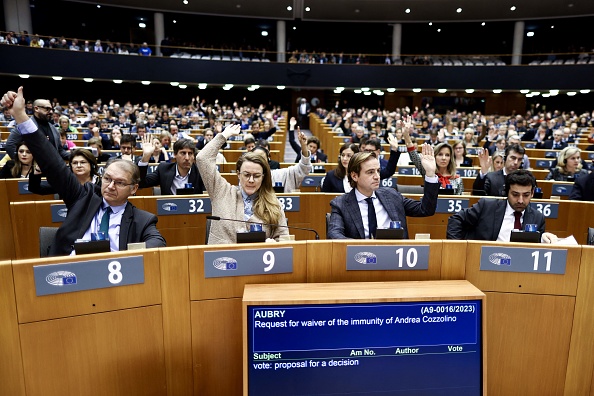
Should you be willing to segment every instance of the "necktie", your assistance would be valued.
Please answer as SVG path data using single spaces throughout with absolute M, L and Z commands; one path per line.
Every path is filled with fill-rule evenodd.
M 368 205 L 368 220 L 370 239 L 374 239 L 375 237 L 377 226 L 377 221 L 374 204 L 373 203 L 372 197 L 371 197 L 364 199 L 367 201 Z
M 244 199 L 244 214 L 246 217 L 246 219 L 249 219 L 253 213 L 252 208 L 252 201 L 250 197 L 248 197 Z
M 522 214 L 523 213 L 515 211 L 514 214 L 515 218 L 514 225 L 514 229 L 521 230 L 521 223 L 520 221 Z
M 107 207 L 102 217 L 99 229 L 100 232 L 103 232 L 105 239 L 109 239 L 109 233 L 108 235 L 109 225 L 110 216 L 112 212 L 112 211 L 111 207 Z

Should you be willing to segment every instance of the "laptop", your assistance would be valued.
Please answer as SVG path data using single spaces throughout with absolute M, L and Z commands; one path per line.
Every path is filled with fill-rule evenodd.
M 400 228 L 400 229 L 396 228 L 380 229 L 378 228 L 376 231 L 376 235 L 375 239 L 404 239 L 404 229 Z
M 74 243 L 74 248 L 76 255 L 88 254 L 99 253 L 110 252 L 110 240 L 99 240 L 97 241 L 83 241 Z
M 515 231 L 511 231 L 510 242 L 533 243 L 541 243 L 541 233 L 537 232 L 517 231 L 513 230 Z
M 266 238 L 266 232 L 264 231 L 257 231 L 253 232 L 237 232 L 237 243 L 258 243 L 265 242 Z
M 194 188 L 178 188 L 176 191 L 176 195 L 195 195 Z
M 456 195 L 455 192 L 455 190 L 451 188 L 447 188 L 443 189 L 439 189 L 438 192 L 439 195 Z

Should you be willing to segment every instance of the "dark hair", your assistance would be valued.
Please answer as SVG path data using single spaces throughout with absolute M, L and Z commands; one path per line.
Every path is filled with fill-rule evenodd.
M 322 148 L 321 147 L 320 139 L 315 136 L 311 136 L 307 139 L 306 144 L 313 143 L 315 143 L 318 149 Z M 312 154 L 314 154 L 313 152 Z
M 255 152 L 258 150 L 264 152 L 266 155 L 267 160 L 269 160 L 270 159 L 269 150 L 265 147 L 257 145 L 251 150 L 251 152 Z
M 174 155 L 176 155 L 180 149 L 190 149 L 192 150 L 194 155 L 196 155 L 196 148 L 195 144 L 192 140 L 184 138 L 183 138 L 176 141 L 173 146 Z
M 87 142 L 87 146 L 90 146 L 94 144 L 98 146 L 99 146 L 100 149 L 103 149 L 103 145 L 100 137 L 91 137 Z
M 342 164 L 342 162 L 340 157 L 339 155 L 338 161 L 338 165 L 335 171 L 335 175 L 341 180 L 345 177 L 347 170 Z M 352 153 L 356 153 L 360 152 L 359 146 L 357 144 L 351 143 L 346 143 L 342 145 L 340 149 L 339 154 L 342 154 L 346 149 L 350 149 L 354 152 Z
M 252 143 L 255 144 L 256 142 L 254 138 L 250 137 L 249 137 L 244 140 L 244 145 L 247 146 L 247 145 Z
M 354 155 L 350 160 L 348 166 L 348 171 L 347 175 L 348 177 L 349 183 L 351 187 L 356 188 L 357 182 L 352 179 L 351 174 L 353 172 L 359 174 L 361 170 L 361 165 L 365 162 L 372 158 L 378 159 L 375 152 L 359 152 Z
M 536 186 L 536 180 L 534 176 L 530 171 L 522 169 L 518 169 L 506 175 L 505 180 L 505 195 L 508 196 L 510 187 L 512 185 L 531 186 L 532 192 Z
M 361 146 L 366 145 L 373 145 L 375 148 L 375 150 L 381 150 L 381 143 L 379 139 L 375 139 L 371 138 L 373 139 L 369 139 L 364 142 L 361 143 Z
M 136 142 L 134 137 L 132 135 L 128 134 L 123 134 L 120 140 L 120 147 L 124 144 L 129 143 L 131 144 L 133 149 L 135 148 L 135 146 Z
M 98 169 L 97 160 L 93 154 L 90 150 L 78 148 L 71 151 L 70 156 L 69 166 L 72 171 L 72 159 L 77 156 L 81 156 L 85 158 L 89 163 L 91 168 L 90 173 L 91 177 L 94 176 L 98 176 Z
M 506 161 L 508 156 L 511 151 L 513 151 L 523 156 L 525 153 L 525 148 L 518 144 L 513 144 L 508 146 L 507 146 L 504 153 L 504 162 Z
M 270 148 L 270 143 L 265 139 L 260 139 L 256 142 L 256 146 L 259 147 L 266 148 L 268 151 Z

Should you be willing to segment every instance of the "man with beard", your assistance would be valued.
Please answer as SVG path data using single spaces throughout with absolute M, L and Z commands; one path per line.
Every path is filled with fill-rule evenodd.
M 531 207 L 530 202 L 536 186 L 536 180 L 530 171 L 520 169 L 505 175 L 505 193 L 508 199 L 492 199 L 484 198 L 469 208 L 461 211 L 451 216 L 448 221 L 447 234 L 447 239 L 464 240 L 480 240 L 509 242 L 512 230 L 516 229 L 523 230 L 525 224 L 536 224 L 541 236 L 541 243 L 553 243 L 558 239 L 554 234 L 545 232 L 545 216 Z
M 60 135 L 52 121 L 53 109 L 49 100 L 45 99 L 38 99 L 33 102 L 33 116 L 31 118 L 37 127 L 48 139 L 52 146 L 56 148 L 61 157 L 67 161 L 70 157 L 70 152 L 64 149 L 61 144 Z M 7 139 L 6 150 L 10 157 L 14 160 L 17 154 L 17 145 L 22 139 L 21 134 L 14 128 Z

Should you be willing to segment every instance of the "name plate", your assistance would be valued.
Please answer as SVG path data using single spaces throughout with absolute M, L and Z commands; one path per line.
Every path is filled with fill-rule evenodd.
M 211 213 L 212 210 L 210 198 L 166 198 L 162 199 L 157 199 L 157 215 L 179 215 L 192 214 Z
M 484 246 L 481 251 L 480 264 L 480 271 L 487 271 L 518 272 L 532 273 L 553 274 L 565 274 L 567 255 L 567 249 L 561 249 L 555 250 L 549 249 L 535 248 L 518 248 L 503 246 Z
M 594 153 L 588 153 L 588 158 L 590 159 L 594 159 Z
M 410 167 L 398 167 L 398 174 L 407 175 L 421 175 L 420 171 L 415 167 L 414 166 L 412 167 L 408 166 Z
M 548 151 L 546 152 L 545 153 L 545 158 L 557 158 L 557 157 L 559 153 L 558 151 Z
M 144 283 L 144 256 L 126 257 L 59 264 L 33 266 L 34 276 L 37 297 L 38 296 L 67 293 L 72 292 L 130 285 Z
M 296 196 L 279 196 L 278 199 L 281 205 L 281 209 L 286 212 L 299 212 L 300 210 L 300 197 Z
M 70 140 L 78 140 L 78 134 L 76 133 L 70 133 L 68 134 L 67 135 L 67 139 Z
M 429 245 L 384 245 L 380 246 L 368 245 L 359 245 L 355 246 L 347 246 L 347 255 L 346 270 L 428 270 L 429 262 Z
M 476 147 L 467 147 L 466 150 L 468 155 L 477 155 L 478 148 Z
M 20 195 L 27 194 L 33 194 L 28 190 L 29 184 L 28 180 L 18 181 L 18 191 Z
M 456 213 L 460 211 L 469 207 L 469 199 L 452 199 L 438 198 L 436 210 L 436 213 Z
M 541 168 L 547 168 L 545 169 L 551 168 L 553 161 L 551 160 L 537 160 L 536 163 L 536 167 Z
M 478 174 L 479 170 L 471 168 L 458 168 L 457 171 L 456 171 L 459 176 L 464 177 L 476 177 Z
M 531 148 L 531 149 L 536 147 L 536 144 L 534 143 L 525 143 L 524 146 L 526 148 Z
M 50 207 L 51 216 L 53 224 L 54 223 L 58 223 L 63 222 L 66 217 L 67 217 L 68 211 L 65 204 L 52 204 Z
M 310 175 L 310 176 L 305 177 L 301 184 L 301 186 L 308 187 L 317 187 L 321 186 L 322 181 L 325 176 L 314 176 Z
M 256 249 L 236 250 L 226 250 L 204 251 L 204 270 L 205 278 L 228 277 L 251 275 L 263 275 L 285 273 L 293 273 L 293 247 L 285 248 Z
M 558 212 L 559 204 L 557 203 L 547 203 L 531 202 L 530 204 L 533 209 L 538 211 L 543 214 L 545 218 L 550 218 L 554 219 L 558 218 Z
M 568 196 L 570 195 L 573 188 L 573 184 L 553 184 L 552 189 L 551 195 Z
M 392 188 L 396 187 L 397 183 L 397 177 L 389 177 L 391 178 L 382 179 L 380 182 L 380 186 L 383 187 L 387 187 Z

